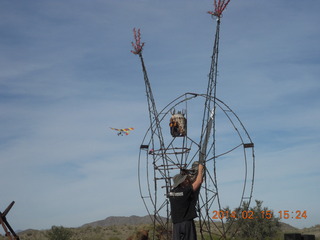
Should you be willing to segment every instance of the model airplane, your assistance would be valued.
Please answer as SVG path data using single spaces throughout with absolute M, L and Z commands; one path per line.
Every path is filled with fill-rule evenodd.
M 134 130 L 134 128 L 127 128 L 121 129 L 113 128 L 109 127 L 113 130 L 118 131 L 117 135 L 120 136 L 121 134 L 121 136 L 125 135 L 129 135 L 130 131 Z

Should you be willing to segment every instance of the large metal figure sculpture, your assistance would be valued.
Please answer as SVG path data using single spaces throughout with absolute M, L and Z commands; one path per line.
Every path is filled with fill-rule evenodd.
M 139 185 L 141 196 L 148 212 L 153 220 L 154 230 L 152 234 L 153 239 L 158 239 L 160 234 L 167 239 L 171 239 L 170 209 L 168 195 L 171 189 L 171 178 L 179 172 L 193 176 L 197 173 L 197 161 L 205 164 L 205 175 L 200 194 L 198 206 L 198 225 L 202 239 L 212 239 L 218 236 L 219 240 L 235 234 L 236 229 L 232 228 L 232 218 L 227 224 L 223 209 L 228 206 L 241 206 L 244 200 L 250 203 L 252 196 L 255 163 L 254 152 L 254 145 L 244 126 L 236 114 L 222 101 L 217 98 L 217 76 L 220 24 L 222 13 L 230 1 L 214 0 L 214 11 L 208 12 L 217 22 L 212 56 L 206 94 L 186 93 L 178 97 L 167 105 L 164 109 L 158 112 L 156 106 L 147 72 L 142 54 L 144 44 L 141 40 L 140 30 L 134 29 L 133 53 L 140 57 L 146 90 L 148 105 L 150 125 L 141 145 L 138 165 Z M 198 106 L 204 106 L 201 120 L 197 117 L 201 115 Z M 236 188 L 228 188 L 233 184 L 237 184 Z

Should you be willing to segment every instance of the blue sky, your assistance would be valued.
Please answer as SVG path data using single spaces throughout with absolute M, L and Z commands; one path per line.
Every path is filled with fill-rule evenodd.
M 109 0 L 17 1 L 2 0 L 0 4 L 1 21 L 0 26 L 0 158 L 1 164 L 0 187 L 0 207 L 2 212 L 12 200 L 17 202 L 7 217 L 15 229 L 46 229 L 54 225 L 74 227 L 111 216 L 147 215 L 138 191 L 137 164 L 140 144 L 149 124 L 144 84 L 139 59 L 130 52 L 133 39 L 132 28 L 140 27 L 145 44 L 144 57 L 159 110 L 176 97 L 186 92 L 204 93 L 209 70 L 215 26 L 214 22 L 206 12 L 213 9 L 213 1 L 178 0 L 162 1 L 130 0 L 114 1 Z M 218 97 L 228 104 L 239 116 L 249 132 L 255 144 L 256 162 L 256 174 L 253 199 L 264 200 L 264 205 L 276 211 L 285 210 L 307 210 L 308 218 L 300 220 L 292 219 L 284 221 L 299 228 L 310 227 L 319 223 L 320 173 L 320 120 L 319 45 L 320 33 L 318 28 L 320 1 L 276 0 L 232 0 L 222 17 L 219 63 Z M 125 137 L 118 137 L 109 127 L 135 127 L 133 133 Z

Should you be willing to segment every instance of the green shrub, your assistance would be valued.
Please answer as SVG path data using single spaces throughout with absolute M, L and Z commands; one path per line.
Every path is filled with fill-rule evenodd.
M 48 231 L 46 235 L 49 240 L 70 240 L 72 236 L 72 234 L 71 230 L 65 228 L 61 226 L 60 227 L 56 226 L 52 226 L 51 230 Z
M 227 228 L 231 228 L 235 229 L 231 232 L 237 232 L 236 237 L 237 238 L 242 240 L 246 239 L 259 240 L 264 240 L 276 238 L 280 230 L 280 226 L 279 219 L 275 217 L 272 210 L 270 210 L 266 207 L 262 207 L 262 201 L 256 200 L 256 206 L 249 208 L 249 202 L 243 202 L 242 206 L 232 211 L 228 208 L 224 209 L 224 211 L 230 213 L 227 219 Z M 232 216 L 234 212 L 236 215 Z
M 120 238 L 116 237 L 109 237 L 108 240 L 122 240 Z

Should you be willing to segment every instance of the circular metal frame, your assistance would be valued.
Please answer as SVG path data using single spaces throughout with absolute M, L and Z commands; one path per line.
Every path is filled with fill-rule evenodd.
M 231 227 L 232 221 L 226 224 L 226 218 L 213 219 L 213 211 L 222 211 L 225 207 L 235 208 L 240 207 L 244 201 L 250 203 L 252 196 L 255 166 L 254 145 L 247 131 L 237 115 L 221 100 L 205 94 L 185 93 L 168 104 L 158 115 L 160 126 L 153 122 L 144 137 L 140 149 L 138 164 L 138 178 L 141 197 L 147 210 L 153 221 L 155 227 L 159 225 L 166 230 L 169 240 L 171 227 L 170 218 L 170 208 L 167 195 L 171 188 L 171 178 L 177 173 L 190 169 L 193 162 L 198 161 L 200 152 L 201 126 L 201 112 L 204 100 L 212 101 L 215 107 L 214 126 L 209 139 L 207 154 L 205 158 L 205 177 L 200 192 L 198 207 L 198 224 L 202 238 L 210 236 L 209 240 L 217 236 L 221 239 L 235 235 L 235 230 Z M 183 137 L 171 137 L 169 129 L 170 113 L 177 108 L 184 109 L 188 120 L 188 134 Z M 162 133 L 164 142 L 156 135 L 159 129 Z

